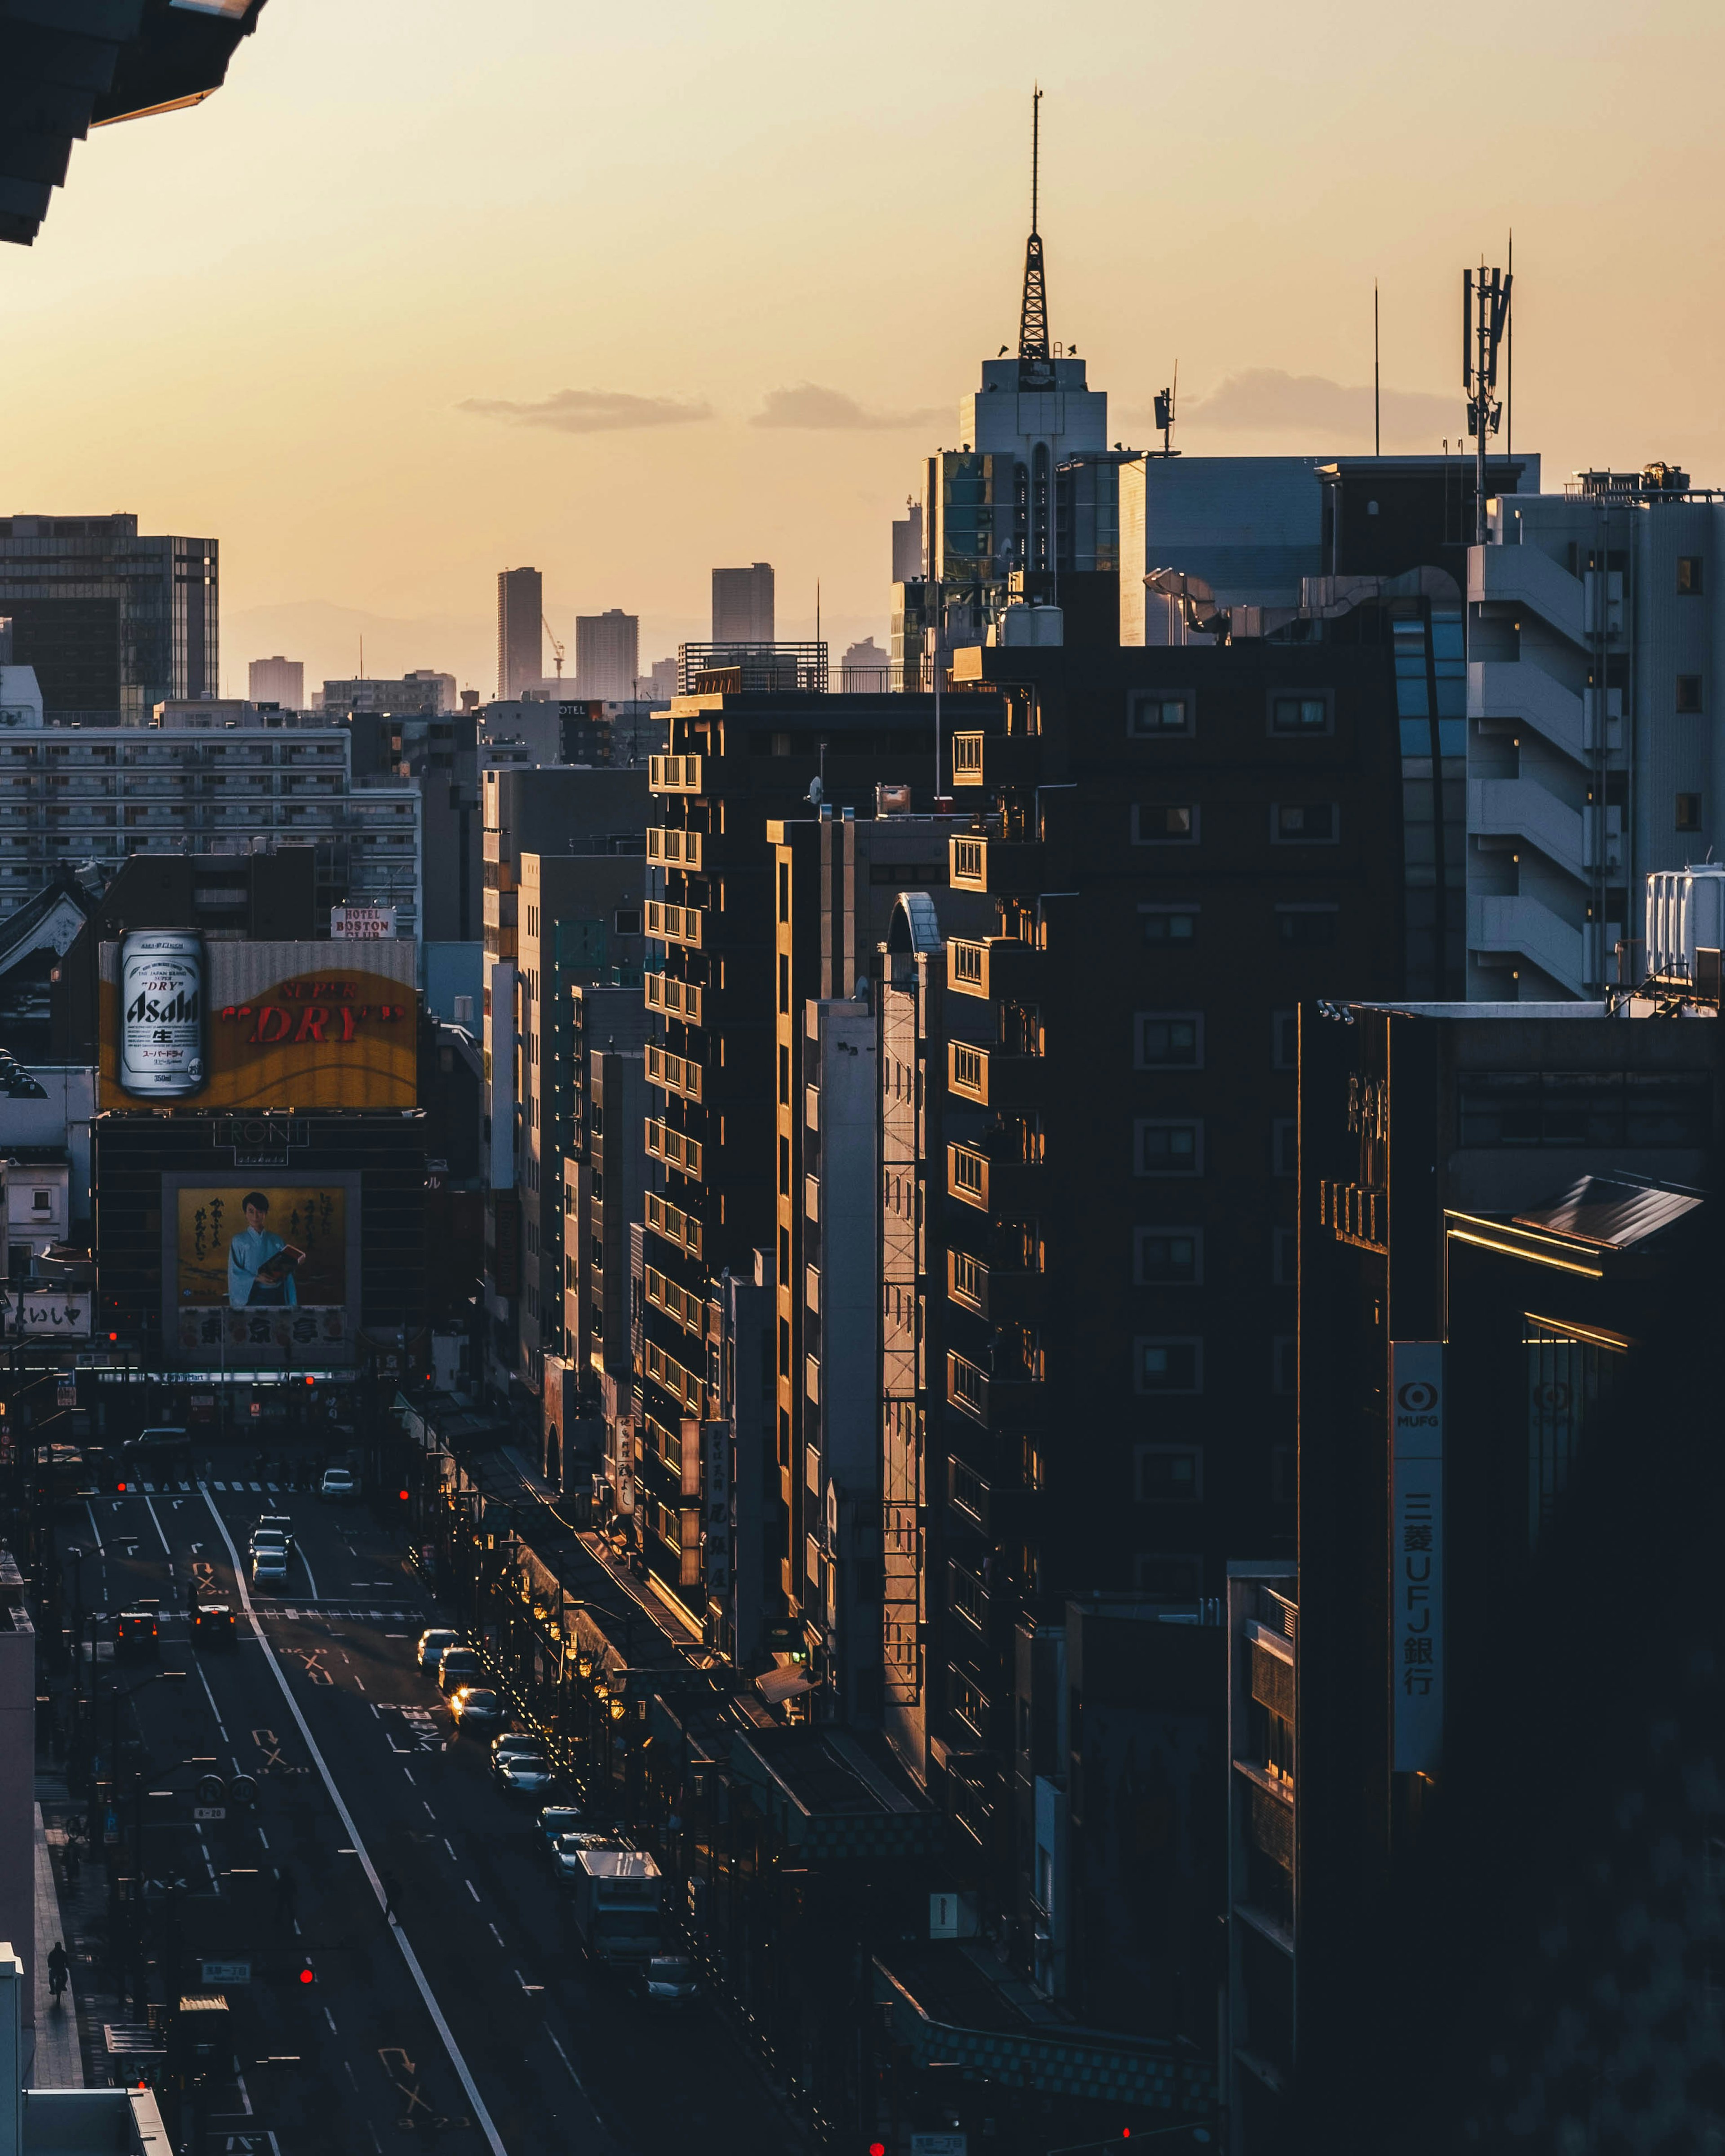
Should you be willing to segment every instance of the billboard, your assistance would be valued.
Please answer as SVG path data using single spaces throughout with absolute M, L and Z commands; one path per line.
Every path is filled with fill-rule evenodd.
M 372 941 L 361 948 L 347 943 L 207 941 L 194 930 L 143 930 L 100 947 L 100 1106 L 107 1111 L 132 1108 L 254 1112 L 274 1109 L 410 1109 L 417 1106 L 417 947 L 410 942 Z
M 59 1289 L 27 1286 L 0 1286 L 0 1333 L 8 1337 L 88 1339 L 91 1335 L 94 1291 L 89 1288 Z
M 171 1338 L 182 1354 L 198 1358 L 250 1348 L 295 1350 L 322 1358 L 351 1337 L 350 1309 L 357 1298 L 358 1178 L 348 1175 L 219 1183 L 187 1173 L 162 1178 L 164 1270 Z

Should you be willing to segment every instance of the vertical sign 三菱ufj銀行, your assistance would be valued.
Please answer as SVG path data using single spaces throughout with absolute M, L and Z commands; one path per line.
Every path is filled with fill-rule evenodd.
M 1391 1666 L 1394 1772 L 1434 1773 L 1441 1756 L 1445 1666 L 1443 1620 L 1443 1522 L 1444 1350 L 1441 1342 L 1406 1342 L 1392 1344 Z

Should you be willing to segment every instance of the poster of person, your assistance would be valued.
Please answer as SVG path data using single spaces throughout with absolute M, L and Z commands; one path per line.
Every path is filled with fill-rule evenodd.
M 339 1185 L 182 1187 L 177 1193 L 178 1302 L 182 1310 L 218 1306 L 249 1315 L 347 1304 L 347 1189 Z

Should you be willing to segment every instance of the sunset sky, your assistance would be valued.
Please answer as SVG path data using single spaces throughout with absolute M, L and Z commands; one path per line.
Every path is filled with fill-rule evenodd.
M 1486 17 L 1332 0 L 1301 10 L 1247 0 L 1223 11 L 1095 0 L 1063 6 L 655 1 L 626 8 L 525 0 L 272 0 L 220 93 L 200 110 L 104 130 L 81 146 L 34 249 L 0 248 L 0 408 L 6 413 L 3 512 L 136 511 L 145 527 L 220 538 L 224 690 L 244 694 L 245 660 L 280 649 L 325 672 L 372 671 L 433 665 L 492 690 L 495 571 L 537 563 L 559 636 L 578 611 L 639 611 L 644 662 L 706 630 L 710 567 L 766 558 L 776 564 L 781 635 L 812 634 L 817 578 L 834 646 L 888 627 L 889 532 L 927 450 L 950 442 L 979 361 L 1014 337 L 1027 210 L 1029 90 L 1041 80 L 1050 322 L 1111 394 L 1111 435 L 1146 441 L 1152 393 L 1179 363 L 1184 449 L 1194 454 L 1370 449 L 1372 282 L 1381 280 L 1387 448 L 1435 451 L 1459 429 L 1459 271 L 1516 233 L 1515 440 L 1543 454 L 1548 485 L 1579 464 L 1681 462 L 1699 483 L 1725 481 L 1718 202 L 1725 147 L 1704 115 L 1725 63 L 1725 10 L 1693 0 L 1511 0 Z

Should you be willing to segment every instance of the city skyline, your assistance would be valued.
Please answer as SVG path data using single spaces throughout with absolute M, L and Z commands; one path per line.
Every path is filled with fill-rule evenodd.
M 884 110 L 865 55 L 894 28 L 785 22 L 756 7 L 722 44 L 693 12 L 596 33 L 527 0 L 498 12 L 483 74 L 464 71 L 457 16 L 379 2 L 362 37 L 326 3 L 297 9 L 239 52 L 223 95 L 167 128 L 144 122 L 84 142 L 44 238 L 4 259 L 11 390 L 44 416 L 13 463 L 13 501 L 135 511 L 149 528 L 210 530 L 224 542 L 225 690 L 240 690 L 248 659 L 286 649 L 321 674 L 352 670 L 343 613 L 412 627 L 377 666 L 436 665 L 485 687 L 489 596 L 501 562 L 540 562 L 553 624 L 614 604 L 641 615 L 644 651 L 701 634 L 715 562 L 773 560 L 784 635 L 812 632 L 817 577 L 829 642 L 885 631 L 888 528 L 927 450 L 951 440 L 979 361 L 1013 335 L 1028 195 L 1022 121 L 1028 76 L 1045 87 L 1043 208 L 1052 325 L 1112 397 L 1118 436 L 1147 441 L 1152 396 L 1181 364 L 1180 445 L 1202 454 L 1369 447 L 1372 282 L 1383 290 L 1385 449 L 1434 450 L 1463 429 L 1453 360 L 1454 264 L 1518 238 L 1516 435 L 1552 472 L 1666 455 L 1710 478 L 1722 437 L 1702 389 L 1722 330 L 1716 305 L 1689 291 L 1669 203 L 1702 192 L 1719 153 L 1689 141 L 1575 191 L 1626 79 L 1692 73 L 1725 33 L 1692 5 L 1668 5 L 1626 23 L 1595 5 L 1565 13 L 1559 52 L 1544 7 L 1512 9 L 1493 53 L 1490 109 L 1473 96 L 1474 60 L 1430 28 L 1337 7 L 1297 55 L 1230 61 L 1224 102 L 1197 26 L 1148 25 L 1114 8 L 979 52 L 959 20 L 916 23 L 927 58 Z M 1585 335 L 1600 265 L 1635 248 L 1647 332 L 1634 408 L 1616 393 L 1621 357 Z M 563 61 L 654 86 L 572 137 L 558 121 Z M 901 275 L 904 234 L 965 188 L 973 240 L 928 277 Z M 314 364 L 281 325 L 333 309 L 345 326 Z M 219 169 L 223 186 L 183 230 L 160 213 Z M 687 507 L 669 552 L 653 504 L 673 486 Z M 1272 18 L 1256 5 L 1239 19 L 1239 54 Z M 499 292 L 510 294 L 507 349 L 495 336 Z M 311 632 L 290 642 L 280 617 L 297 608 Z M 712 331 L 693 347 L 680 331 L 693 312 Z

